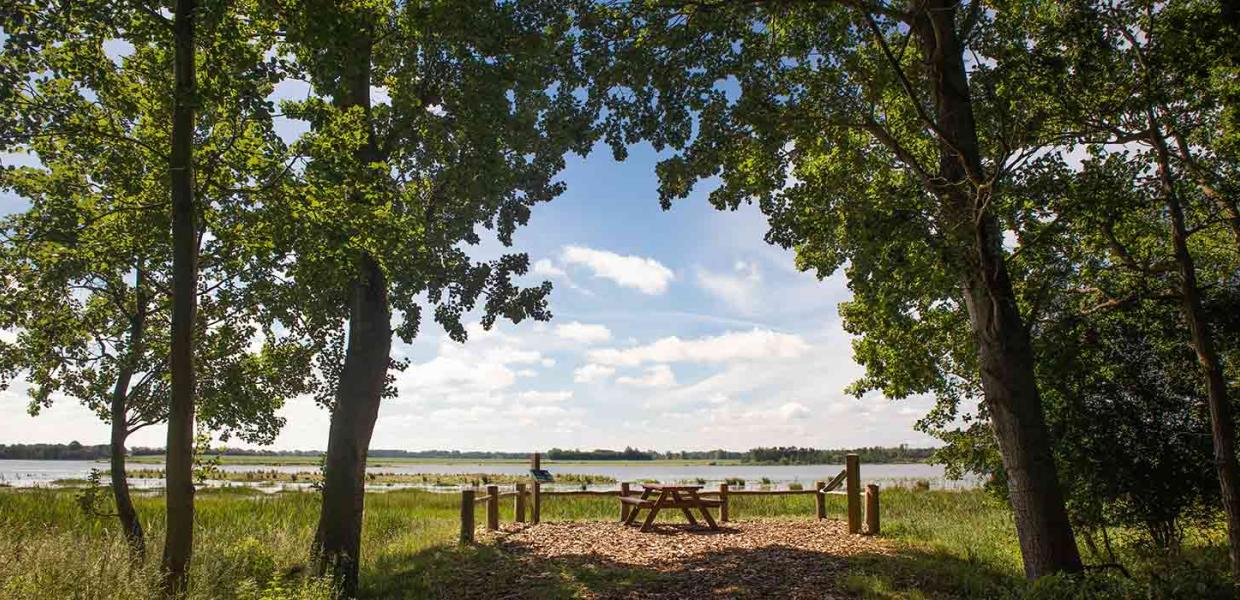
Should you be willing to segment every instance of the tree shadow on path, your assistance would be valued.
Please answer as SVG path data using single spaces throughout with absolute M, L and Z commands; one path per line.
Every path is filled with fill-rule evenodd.
M 546 556 L 502 536 L 477 546 L 435 548 L 402 557 L 394 556 L 367 570 L 365 598 L 441 598 L 448 599 L 497 598 L 548 599 L 569 598 L 626 599 L 732 598 L 751 599 L 914 598 L 1001 598 L 1016 595 L 1020 581 L 1013 576 L 955 556 L 909 548 L 894 548 L 884 553 L 865 552 L 848 556 L 778 544 L 752 548 L 723 548 L 713 551 L 628 561 L 608 556 L 614 552 L 581 552 Z M 651 537 L 666 538 L 665 530 Z M 717 535 L 708 531 L 692 535 Z

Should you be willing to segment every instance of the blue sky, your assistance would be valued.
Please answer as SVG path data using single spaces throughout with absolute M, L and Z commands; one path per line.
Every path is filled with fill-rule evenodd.
M 568 188 L 560 198 L 535 208 L 530 225 L 516 234 L 514 250 L 528 252 L 535 267 L 528 281 L 552 280 L 552 322 L 501 323 L 488 333 L 473 325 L 468 344 L 453 343 L 430 323 L 413 345 L 396 344 L 393 351 L 412 365 L 397 376 L 398 397 L 384 400 L 372 448 L 528 450 L 555 447 L 637 447 L 661 449 L 747 448 L 760 445 L 797 445 L 823 447 L 934 443 L 911 427 L 931 404 L 923 398 L 892 401 L 873 394 L 857 400 L 842 390 L 860 374 L 836 310 L 849 294 L 841 273 L 822 281 L 793 269 L 793 253 L 765 244 L 766 219 L 752 206 L 733 212 L 717 212 L 705 201 L 706 185 L 665 212 L 659 206 L 654 168 L 659 156 L 648 146 L 633 147 L 627 162 L 616 162 L 602 145 L 586 158 L 572 156 L 562 176 Z M 105 443 L 108 427 L 72 400 L 62 399 L 38 418 L 26 416 L 24 386 L 19 383 L 0 393 L 0 443 L 61 442 Z M 274 446 L 287 449 L 324 449 L 330 416 L 307 398 L 296 398 L 281 411 L 288 423 Z M 163 446 L 165 430 L 154 427 L 135 434 L 132 445 Z M 21 209 L 22 200 L 0 194 L 0 213 Z M 478 250 L 479 257 L 495 254 L 499 245 L 491 240 Z M 304 87 L 290 82 L 280 95 L 304 94 Z M 30 158 L 0 155 L 0 165 Z M 295 135 L 296 125 L 285 123 L 283 134 Z

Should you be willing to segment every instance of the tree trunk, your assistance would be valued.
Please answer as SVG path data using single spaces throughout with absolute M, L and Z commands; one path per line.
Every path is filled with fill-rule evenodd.
M 1202 195 L 1213 202 L 1218 207 L 1223 219 L 1232 233 L 1234 243 L 1238 252 L 1240 252 L 1240 210 L 1235 199 L 1227 196 L 1213 182 L 1218 178 L 1196 159 L 1187 141 L 1181 135 L 1173 134 L 1180 161 L 1186 166 L 1188 173 L 1195 182 Z
M 145 558 L 145 544 L 143 528 L 133 505 L 125 471 L 126 441 L 130 432 L 127 420 L 129 387 L 137 364 L 144 351 L 144 336 L 146 313 L 146 302 L 143 289 L 144 283 L 144 271 L 140 264 L 136 272 L 135 294 L 135 312 L 130 325 L 129 346 L 125 363 L 121 365 L 111 399 L 111 436 L 110 453 L 112 490 L 121 527 L 135 557 L 140 561 Z
M 998 224 L 988 207 L 990 189 L 984 179 L 962 48 L 955 29 L 955 0 L 931 0 L 919 13 L 913 26 L 925 57 L 924 76 L 935 101 L 934 117 L 940 138 L 939 187 L 934 191 L 943 203 L 946 231 L 955 243 L 963 293 L 979 355 L 982 389 L 1004 463 L 1026 574 L 1030 579 L 1057 572 L 1079 572 L 1083 568 L 1060 488 L 1035 376 L 1035 357 L 1006 267 Z
M 1027 577 L 1034 578 L 1058 572 L 1079 572 L 1082 566 L 1060 487 L 1035 377 L 1033 351 L 1008 278 L 997 239 L 999 234 L 992 217 L 976 229 L 978 261 L 964 278 L 964 295 L 978 349 L 985 401 L 1001 453 Z
M 1196 353 L 1206 384 L 1207 400 L 1211 421 L 1215 464 L 1221 488 L 1221 498 L 1228 525 L 1230 565 L 1233 577 L 1240 579 L 1240 490 L 1237 486 L 1237 466 L 1234 425 L 1224 372 L 1215 349 L 1210 324 L 1203 308 L 1195 270 L 1195 263 L 1188 247 L 1188 234 L 1182 205 L 1175 189 L 1168 148 L 1152 112 L 1149 118 L 1151 125 L 1151 142 L 1158 158 L 1158 176 L 1170 218 L 1172 247 L 1180 273 L 1180 296 L 1182 313 L 1188 326 L 1191 343 Z
M 343 597 L 353 597 L 357 591 L 364 503 L 365 469 L 368 449 L 386 382 L 392 336 L 386 279 L 377 262 L 367 253 L 358 259 L 358 275 L 350 290 L 349 332 L 344 361 L 333 408 L 325 463 L 321 513 L 314 544 L 319 574 L 332 574 Z M 335 102 L 342 109 L 361 107 L 366 115 L 366 127 L 370 129 L 370 74 L 371 36 L 368 29 L 355 32 L 348 58 L 353 62 L 345 66 L 344 82 Z M 358 150 L 359 176 L 366 177 L 367 166 L 379 158 L 372 130 L 365 145 Z M 360 196 L 354 196 L 349 201 L 364 201 Z
M 166 491 L 167 525 L 162 564 L 165 594 L 178 596 L 186 590 L 193 536 L 194 490 L 192 478 L 193 462 L 195 391 L 193 356 L 193 338 L 197 293 L 197 249 L 192 150 L 196 101 L 194 16 L 195 0 L 176 0 L 174 17 L 174 74 L 175 82 L 170 162 L 172 213 L 173 293 L 170 358 L 171 391 L 166 452 Z
M 122 395 L 119 399 L 114 393 L 111 408 L 112 419 L 110 455 L 111 473 L 111 483 L 118 516 L 123 532 L 135 558 L 140 561 L 145 558 L 145 549 L 144 532 L 132 501 L 125 471 L 126 444 L 127 436 L 125 401 Z M 126 372 L 122 375 L 126 388 L 131 372 Z M 117 390 L 121 389 L 121 384 L 118 379 Z

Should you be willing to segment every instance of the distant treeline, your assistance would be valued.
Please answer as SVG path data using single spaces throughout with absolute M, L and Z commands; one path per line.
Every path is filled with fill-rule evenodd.
M 66 444 L 22 444 L 8 445 L 0 444 L 0 459 L 33 460 L 90 460 L 109 457 L 109 445 L 83 445 L 76 441 Z
M 829 450 L 797 447 L 761 447 L 743 451 L 732 451 L 719 449 L 703 451 L 645 451 L 627 447 L 623 451 L 607 450 L 565 450 L 554 448 L 544 454 L 550 460 L 734 460 L 754 464 L 843 464 L 846 454 L 857 453 L 861 462 L 873 464 L 882 463 L 916 463 L 928 461 L 934 452 L 934 448 L 911 448 L 906 445 L 896 447 L 869 447 L 854 449 L 833 449 Z
M 762 464 L 843 464 L 847 454 L 854 453 L 858 455 L 861 462 L 871 464 L 894 463 L 916 463 L 927 462 L 934 452 L 934 448 L 911 448 L 906 445 L 895 447 L 869 447 L 853 449 L 843 449 L 823 450 L 811 448 L 785 447 L 755 448 L 747 452 L 741 461 Z
M 573 449 L 569 450 L 552 448 L 543 455 L 549 460 L 623 460 L 634 461 L 653 460 L 658 458 L 658 452 L 644 451 L 629 447 L 621 451 L 604 449 L 584 450 Z
M 874 447 L 825 450 L 812 448 L 790 447 L 755 448 L 747 451 L 712 450 L 702 451 L 665 451 L 643 450 L 627 447 L 622 450 L 597 449 L 589 450 L 552 448 L 542 455 L 550 461 L 605 460 L 644 461 L 665 460 L 733 460 L 754 464 L 842 464 L 849 453 L 857 453 L 862 463 L 904 463 L 927 462 L 934 450 L 930 448 L 913 448 L 903 445 L 896 447 Z M 68 444 L 0 444 L 0 459 L 35 460 L 87 460 L 104 459 L 109 456 L 109 445 L 84 445 L 75 441 Z M 415 451 L 375 449 L 368 453 L 371 458 L 500 460 L 522 460 L 530 457 L 528 452 L 432 450 Z M 297 456 L 321 456 L 324 452 L 315 450 L 280 450 L 217 448 L 214 453 L 226 456 L 284 457 Z M 134 447 L 127 453 L 132 456 L 162 455 L 163 448 Z

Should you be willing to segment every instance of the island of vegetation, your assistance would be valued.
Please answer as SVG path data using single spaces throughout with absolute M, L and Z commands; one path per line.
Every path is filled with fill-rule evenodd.
M 665 461 L 770 465 L 841 465 L 846 454 L 857 454 L 863 462 L 871 464 L 903 464 L 928 462 L 933 458 L 934 448 L 913 448 L 902 445 L 894 447 L 871 447 L 827 450 L 796 447 L 761 447 L 743 451 L 714 450 L 702 451 L 666 451 L 644 450 L 628 447 L 621 450 L 596 449 L 586 450 L 552 448 L 543 454 L 545 461 L 556 462 L 622 461 Z M 432 450 L 417 451 L 378 449 L 369 451 L 372 466 L 400 462 L 462 461 L 493 462 L 524 462 L 529 460 L 531 452 Z M 110 457 L 111 451 L 108 444 L 84 445 L 74 441 L 67 444 L 0 444 L 0 459 L 35 460 L 103 460 Z M 221 458 L 222 462 L 277 465 L 314 463 L 323 457 L 323 451 L 250 449 L 220 447 L 207 450 L 204 455 Z M 161 463 L 165 454 L 163 448 L 134 447 L 126 450 L 133 463 Z

